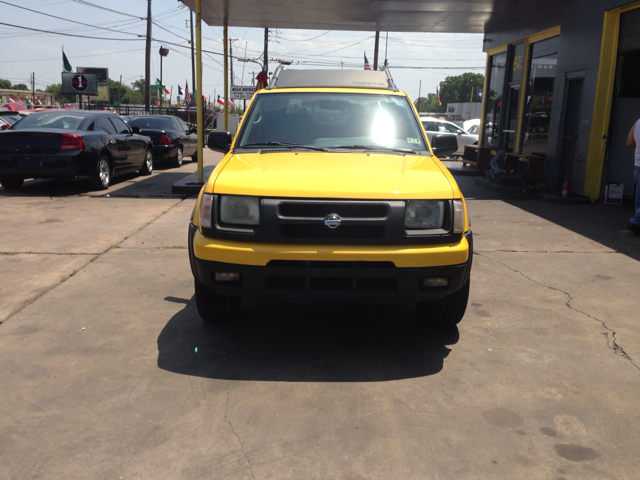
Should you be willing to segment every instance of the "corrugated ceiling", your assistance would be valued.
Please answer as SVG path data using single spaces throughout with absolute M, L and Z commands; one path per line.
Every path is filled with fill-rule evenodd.
M 407 0 L 403 1 L 389 0 L 202 0 L 202 20 L 211 26 L 235 26 L 271 28 L 367 31 L 412 32 L 484 33 L 486 23 L 507 22 L 519 16 L 526 3 L 526 8 L 548 6 L 552 0 Z M 182 0 L 191 10 L 195 9 L 195 0 Z

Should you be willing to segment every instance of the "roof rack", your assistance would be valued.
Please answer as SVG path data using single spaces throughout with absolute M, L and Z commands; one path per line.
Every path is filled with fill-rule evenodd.
M 398 91 L 389 71 L 386 67 L 380 70 L 321 70 L 317 69 L 309 70 L 289 70 L 280 64 L 274 73 L 266 90 L 285 88 L 350 88 L 377 89 Z

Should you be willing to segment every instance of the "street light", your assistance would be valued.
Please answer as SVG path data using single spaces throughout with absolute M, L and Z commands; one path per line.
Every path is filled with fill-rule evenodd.
M 162 59 L 168 55 L 169 51 L 169 49 L 161 46 L 159 50 L 160 58 L 160 82 L 162 85 Z M 161 97 L 160 98 L 161 93 L 163 97 L 164 93 L 165 92 L 161 92 L 160 93 L 160 89 L 158 89 L 159 100 Z

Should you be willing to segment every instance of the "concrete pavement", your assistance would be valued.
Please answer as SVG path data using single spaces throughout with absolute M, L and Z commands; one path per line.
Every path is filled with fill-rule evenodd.
M 187 223 L 196 200 L 170 194 L 172 184 L 196 168 L 187 162 L 182 168 L 156 171 L 151 177 L 124 177 L 106 192 L 94 193 L 77 184 L 29 181 L 19 193 L 0 191 L 0 319 L 0 479 L 294 478 L 539 479 L 635 479 L 640 466 L 640 405 L 640 333 L 637 294 L 640 271 L 640 239 L 625 230 L 629 206 L 548 204 L 535 197 L 514 199 L 476 186 L 472 177 L 458 179 L 468 200 L 476 248 L 469 308 L 458 328 L 438 331 L 422 325 L 411 307 L 246 305 L 240 323 L 226 328 L 203 325 L 196 312 L 186 246 Z M 214 164 L 220 157 L 207 150 L 204 164 Z

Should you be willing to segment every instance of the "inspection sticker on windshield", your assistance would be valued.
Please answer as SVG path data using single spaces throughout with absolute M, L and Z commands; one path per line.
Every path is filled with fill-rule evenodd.
M 415 144 L 420 144 L 420 140 L 418 138 L 414 138 L 408 137 L 407 140 L 408 143 Z

